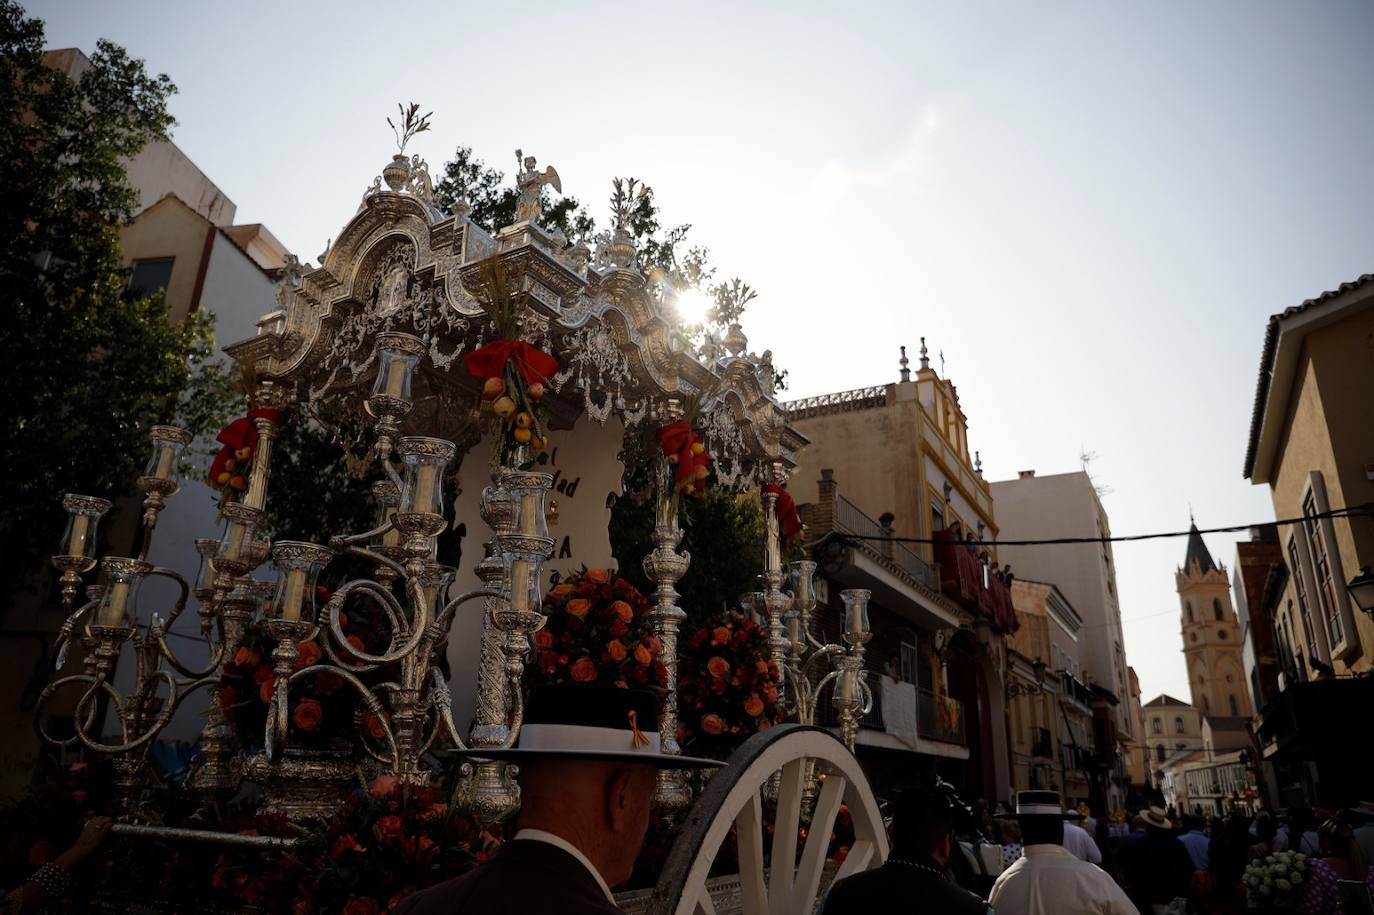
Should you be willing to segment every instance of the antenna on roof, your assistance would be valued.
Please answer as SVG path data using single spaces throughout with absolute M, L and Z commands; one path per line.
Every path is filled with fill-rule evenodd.
M 1100 457 L 1096 451 L 1088 451 L 1080 445 L 1080 461 L 1083 472 L 1088 476 L 1090 482 L 1099 498 L 1110 494 L 1114 491 L 1113 487 L 1103 484 L 1099 484 L 1091 471 L 1091 464 Z

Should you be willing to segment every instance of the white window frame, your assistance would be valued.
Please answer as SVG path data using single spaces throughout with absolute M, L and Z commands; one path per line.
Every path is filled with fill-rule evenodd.
M 1351 638 L 1356 629 L 1348 593 L 1345 587 L 1346 579 L 1331 517 L 1315 519 L 1308 518 L 1307 505 L 1315 507 L 1315 514 L 1323 514 L 1331 510 L 1322 472 L 1314 470 L 1308 474 L 1308 485 L 1303 494 L 1301 505 L 1305 519 L 1303 528 L 1312 529 L 1321 544 L 1314 543 L 1307 530 L 1303 531 L 1311 565 L 1311 580 L 1316 588 L 1323 612 L 1323 629 L 1329 643 L 1329 664 L 1331 659 L 1349 662 L 1360 653 L 1361 647 L 1358 638 Z M 1326 573 L 1329 577 L 1329 590 L 1324 590 L 1317 576 L 1319 547 L 1326 560 Z M 1327 606 L 1330 600 L 1334 600 L 1334 606 Z M 1339 633 L 1331 632 L 1339 625 Z
M 1331 661 L 1331 650 L 1327 637 L 1325 625 L 1312 626 L 1314 608 L 1320 613 L 1320 607 L 1312 603 L 1311 597 L 1315 592 L 1315 580 L 1311 564 L 1311 554 L 1303 524 L 1294 524 L 1291 528 L 1285 559 L 1291 563 L 1293 556 L 1297 557 L 1298 568 L 1291 570 L 1299 618 L 1303 631 L 1309 656 L 1315 653 L 1320 660 L 1329 665 Z

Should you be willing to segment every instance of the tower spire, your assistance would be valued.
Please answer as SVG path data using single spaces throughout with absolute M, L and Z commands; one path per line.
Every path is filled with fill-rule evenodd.
M 1193 563 L 1197 562 L 1201 574 L 1219 569 L 1209 551 L 1194 520 L 1192 519 L 1190 510 L 1190 526 L 1184 565 L 1183 569 L 1185 573 L 1191 573 Z

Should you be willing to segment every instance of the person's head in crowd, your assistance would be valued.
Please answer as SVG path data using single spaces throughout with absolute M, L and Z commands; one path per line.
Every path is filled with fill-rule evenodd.
M 1154 835 L 1172 835 L 1174 828 L 1174 824 L 1165 811 L 1157 806 L 1152 806 L 1141 812 L 1140 818 L 1147 833 Z
M 1361 847 L 1354 839 L 1353 830 L 1349 824 L 1336 817 L 1332 817 L 1323 822 L 1318 831 L 1320 850 L 1323 858 L 1340 858 L 1347 862 L 1349 870 L 1349 879 L 1363 882 L 1367 874 L 1367 865 Z
M 1019 791 L 1016 798 L 1015 822 L 1020 826 L 1023 846 L 1042 845 L 1063 845 L 1065 816 L 1058 791 Z
M 944 791 L 922 788 L 910 788 L 901 792 L 893 801 L 892 838 L 892 858 L 919 861 L 929 858 L 942 867 L 948 862 L 952 850 L 955 808 Z
M 1256 820 L 1255 826 L 1257 839 L 1262 842 L 1270 842 L 1276 837 L 1278 830 L 1278 822 L 1273 816 L 1266 814 L 1261 814 Z
M 1003 844 L 1011 844 L 1022 843 L 1022 834 L 1021 829 L 1017 821 L 1013 819 L 1004 819 L 1000 824 L 1003 840 Z
M 1184 832 L 1199 831 L 1205 831 L 1206 824 L 1202 817 L 1191 814 L 1185 814 L 1182 818 L 1182 827 Z

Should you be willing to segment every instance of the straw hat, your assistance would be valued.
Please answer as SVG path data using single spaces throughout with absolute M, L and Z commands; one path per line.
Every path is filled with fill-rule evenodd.
M 1173 830 L 1174 824 L 1164 809 L 1157 806 L 1151 806 L 1146 810 L 1142 811 L 1138 814 L 1141 820 L 1146 826 L 1166 830 Z

